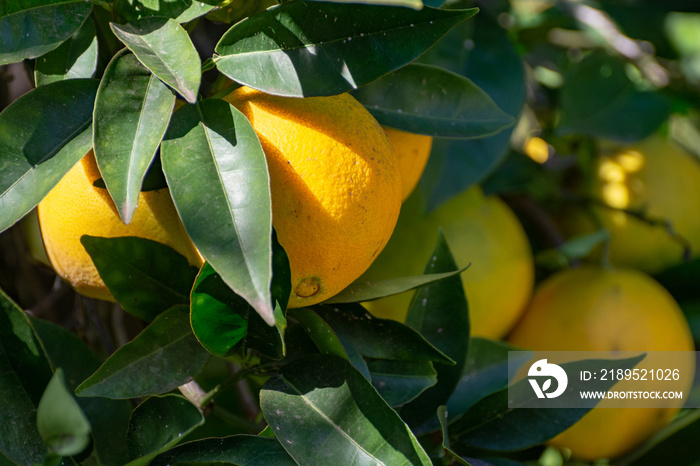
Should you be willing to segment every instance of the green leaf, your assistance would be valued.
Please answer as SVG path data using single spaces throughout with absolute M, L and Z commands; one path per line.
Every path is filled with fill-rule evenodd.
M 372 384 L 385 401 L 392 407 L 401 406 L 411 401 L 428 388 L 436 384 L 437 380 L 437 373 L 432 363 L 427 361 L 397 361 L 378 359 L 368 359 L 367 364 L 371 377 Z
M 46 451 L 36 426 L 36 407 L 45 388 L 52 376 L 52 371 L 42 346 L 24 312 L 0 289 L 0 400 L 0 454 L 19 464 L 32 465 L 41 461 Z
M 133 466 L 147 465 L 155 457 L 178 443 L 190 432 L 204 423 L 204 417 L 199 409 L 181 395 L 169 395 L 149 397 L 135 409 L 132 414 L 127 435 L 127 441 L 129 456 L 132 460 L 128 465 Z
M 571 402 L 565 394 L 552 400 L 552 408 L 530 408 L 528 404 L 537 404 L 538 400 L 526 377 L 509 388 L 505 388 L 486 397 L 471 407 L 451 428 L 451 432 L 464 446 L 496 451 L 514 451 L 521 450 L 544 443 L 574 424 L 597 404 L 600 400 L 589 400 L 587 408 L 569 408 Z M 600 367 L 602 360 L 585 360 L 559 364 L 568 374 L 577 374 L 582 370 L 591 370 L 596 367 Z M 606 360 L 605 364 L 611 367 L 623 369 L 634 367 L 645 355 L 619 360 Z M 574 378 L 569 378 L 567 392 L 576 396 L 586 383 Z M 527 393 L 529 397 L 523 395 L 521 404 L 515 407 L 509 407 L 509 389 L 521 393 Z M 618 381 L 597 381 L 596 390 L 606 391 Z
M 426 50 L 453 26 L 477 13 L 477 9 L 459 10 L 440 10 L 425 8 L 418 11 L 405 8 L 351 4 L 295 1 L 273 7 L 260 14 L 249 17 L 233 26 L 220 40 L 215 49 L 217 68 L 233 80 L 270 94 L 296 97 L 334 95 L 358 88 L 408 63 Z
M 526 98 L 524 67 L 521 59 L 506 31 L 488 14 L 482 12 L 471 21 L 462 23 L 446 34 L 444 38 L 420 58 L 421 62 L 442 67 L 470 79 L 490 96 L 499 107 L 509 115 L 517 118 L 523 108 Z M 434 139 L 429 161 L 420 182 L 421 192 L 428 212 L 433 210 L 452 197 L 484 179 L 502 163 L 509 151 L 511 134 L 516 127 L 512 127 L 492 136 L 467 140 Z
M 494 134 L 513 124 L 514 118 L 501 110 L 484 91 L 467 78 L 442 68 L 426 64 L 414 63 L 405 66 L 357 90 L 353 94 L 381 124 L 409 132 L 436 137 L 461 138 L 477 138 Z
M 371 375 L 366 362 L 362 355 L 350 340 L 342 340 L 339 336 L 322 317 L 313 310 L 305 308 L 293 310 L 294 318 L 298 320 L 303 328 L 318 350 L 323 354 L 334 355 L 347 360 L 359 371 L 363 374 L 367 380 L 371 380 Z
M 297 464 L 282 447 L 276 438 L 270 438 L 252 435 L 236 435 L 223 438 L 210 438 L 189 442 L 178 446 L 158 456 L 149 465 L 154 466 L 164 466 L 176 463 L 193 462 L 199 463 L 206 462 L 215 462 L 219 464 L 234 464 L 240 466 L 293 466 Z
M 445 405 L 451 420 L 457 419 L 476 403 L 487 396 L 508 386 L 509 376 L 509 351 L 516 351 L 514 348 L 504 343 L 476 337 L 471 337 L 469 343 L 468 357 L 462 373 L 461 378 Z M 528 352 L 521 352 L 523 357 L 511 356 L 511 367 L 519 367 L 528 360 L 530 356 Z
M 34 208 L 70 169 L 77 162 L 91 149 L 90 125 L 98 81 L 84 78 L 57 82 L 31 90 L 13 102 L 0 115 L 0 232 L 8 228 Z
M 125 224 L 129 224 L 137 206 L 145 174 L 154 157 L 168 126 L 176 98 L 174 94 L 166 85 L 139 62 L 136 56 L 125 50 L 116 55 L 109 64 L 101 81 L 95 102 L 93 133 L 94 153 L 100 172 L 121 217 Z
M 209 264 L 205 263 L 196 279 L 192 292 L 191 323 L 194 333 L 204 348 L 215 356 L 225 357 L 232 355 L 241 346 L 257 349 L 270 358 L 280 359 L 285 355 L 284 336 L 286 320 L 280 308 L 275 327 L 268 326 L 245 300 L 231 290 Z
M 599 245 L 610 239 L 610 233 L 604 228 L 593 233 L 576 236 L 566 240 L 563 244 L 555 248 L 546 249 L 538 252 L 535 258 L 538 265 L 552 269 L 557 269 L 568 266 L 573 261 L 586 257 Z
M 360 4 L 376 5 L 375 6 L 381 5 L 397 7 L 404 7 L 411 8 L 415 10 L 419 10 L 423 8 L 424 4 L 421 0 L 313 0 L 316 1 L 328 1 L 337 3 Z
M 67 390 L 62 369 L 58 368 L 46 388 L 37 409 L 37 428 L 50 453 L 62 456 L 72 456 L 81 453 L 88 445 L 90 441 L 91 425 L 72 394 Z
M 142 17 L 157 16 L 171 18 L 180 23 L 186 23 L 206 14 L 210 11 L 214 9 L 221 0 L 124 0 L 117 2 L 117 12 L 128 22 L 132 22 Z
M 183 107 L 175 114 L 161 149 L 161 159 L 173 200 L 188 233 L 202 255 L 220 275 L 224 282 L 247 301 L 269 325 L 275 325 L 274 307 L 270 290 L 272 275 L 272 226 L 270 184 L 265 156 L 255 131 L 242 113 L 225 101 L 217 99 L 206 99 L 196 105 Z
M 188 382 L 203 368 L 209 357 L 209 353 L 204 350 L 193 335 L 189 322 L 188 307 L 179 305 L 161 314 L 143 331 L 131 341 L 112 354 L 96 372 L 76 389 L 77 396 L 98 396 L 116 399 L 123 399 L 164 393 Z
M 558 130 L 563 134 L 578 133 L 596 137 L 612 139 L 624 142 L 636 141 L 651 134 L 668 118 L 670 111 L 669 101 L 659 93 L 638 91 L 625 72 L 625 64 L 620 58 L 612 57 L 602 52 L 597 52 L 589 55 L 579 63 L 571 66 L 565 76 L 564 84 L 561 90 L 561 120 Z
M 78 403 L 85 414 L 92 427 L 93 444 L 94 453 L 106 464 L 126 464 L 126 439 L 124 435 L 115 435 L 116 432 L 125 433 L 127 429 L 132 407 L 128 400 L 112 400 L 104 398 L 77 398 Z M 99 367 L 101 361 L 85 343 L 76 335 L 57 325 L 34 317 L 31 321 L 46 350 L 46 352 L 54 367 L 61 367 L 64 372 L 66 386 L 69 392 L 73 393 L 76 387 Z
M 377 359 L 386 359 L 398 361 L 425 361 L 440 362 L 444 364 L 454 364 L 453 360 L 437 349 L 418 333 L 409 327 L 396 321 L 374 317 L 358 304 L 329 306 L 321 305 L 313 308 L 322 317 L 343 341 L 349 342 L 364 356 Z
M 406 323 L 419 332 L 436 347 L 454 361 L 453 365 L 436 365 L 438 383 L 426 391 L 414 401 L 402 408 L 401 416 L 410 426 L 417 426 L 431 420 L 436 414 L 438 407 L 445 404 L 459 382 L 467 360 L 470 328 L 468 306 L 461 278 L 455 276 L 419 289 L 414 297 L 408 312 Z M 451 253 L 442 229 L 440 229 L 437 245 L 423 272 L 432 273 L 456 269 L 457 265 Z
M 452 458 L 454 459 L 454 463 L 470 466 L 470 463 L 465 460 L 453 451 L 450 447 L 449 437 L 448 432 L 448 414 L 446 406 L 438 406 L 437 413 L 437 417 L 439 421 L 443 440 L 442 445 L 443 450 Z
M 338 294 L 325 301 L 327 304 L 362 302 L 402 293 L 464 272 L 470 265 L 464 267 L 450 272 L 440 273 L 432 273 L 423 275 L 382 280 L 375 282 L 369 282 L 365 280 L 359 280 L 351 284 Z
M 431 465 L 430 460 L 408 428 L 377 393 L 367 380 L 346 361 L 334 356 L 316 355 L 295 360 L 283 368 L 278 375 L 269 379 L 260 392 L 260 404 L 266 419 L 282 445 L 298 464 L 328 464 L 332 462 L 345 465 L 368 464 L 414 464 Z M 310 445 L 322 445 L 322 448 L 309 448 Z
M 17 1 L 5 2 L 0 3 L 0 65 L 22 61 L 23 59 L 38 57 L 56 48 L 78 30 L 89 15 L 92 10 L 92 5 L 82 0 L 27 0 L 21 2 Z
M 189 293 L 198 271 L 195 267 L 190 266 L 187 259 L 168 246 L 152 240 L 138 237 L 125 237 L 105 238 L 83 235 L 81 241 L 110 292 L 125 310 L 139 319 L 151 321 L 163 312 L 177 305 L 190 305 Z
M 670 424 L 658 432 L 644 444 L 629 455 L 616 461 L 615 464 L 621 466 L 653 466 L 667 463 L 671 461 L 674 466 L 689 466 L 696 465 L 700 459 L 700 451 L 695 448 L 682 448 L 686 445 L 693 445 L 700 434 L 700 410 L 693 409 L 678 417 Z
M 40 86 L 64 79 L 92 78 L 97 68 L 98 46 L 95 28 L 93 20 L 87 20 L 71 37 L 57 48 L 42 56 L 37 58 L 34 73 L 36 86 Z
M 125 25 L 110 23 L 110 27 L 114 33 L 136 56 L 141 63 L 165 83 L 183 96 L 189 102 L 193 104 L 196 100 L 201 81 L 201 63 L 197 52 L 189 36 L 183 27 L 176 20 L 160 17 L 146 17 Z

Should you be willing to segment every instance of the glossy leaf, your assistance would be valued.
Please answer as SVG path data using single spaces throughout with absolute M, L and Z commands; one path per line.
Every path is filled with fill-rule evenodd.
M 453 459 L 453 464 L 461 464 L 467 466 L 471 466 L 471 464 L 457 454 L 450 448 L 450 444 L 448 432 L 448 413 L 447 409 L 444 405 L 437 408 L 437 416 L 440 426 L 443 440 L 442 443 L 442 450 Z
M 90 441 L 91 425 L 72 394 L 67 389 L 62 369 L 58 368 L 45 390 L 37 409 L 37 428 L 50 453 L 62 456 L 72 456 L 81 453 L 88 445 Z
M 508 386 L 509 376 L 509 351 L 515 351 L 514 348 L 504 343 L 476 337 L 471 337 L 469 343 L 468 357 L 458 384 L 446 403 L 446 407 L 451 421 L 456 419 L 466 412 L 468 408 L 487 396 Z M 530 353 L 523 351 L 521 360 L 524 364 L 530 357 Z M 517 364 L 516 356 L 511 356 L 511 367 L 518 367 L 523 364 Z
M 96 398 L 85 397 L 76 399 L 91 424 L 93 441 L 93 452 L 106 464 L 126 464 L 126 440 L 124 435 L 115 435 L 115 432 L 126 432 L 132 407 L 128 400 L 112 400 L 105 398 Z M 73 393 L 79 384 L 93 373 L 100 365 L 101 361 L 85 343 L 76 335 L 57 325 L 44 320 L 33 318 L 31 321 L 46 350 L 47 355 L 54 367 L 61 367 L 64 372 L 66 386 L 69 392 Z
M 284 331 L 286 327 L 286 318 L 282 309 L 287 306 L 277 305 L 275 311 L 276 325 L 270 328 L 245 300 L 232 291 L 207 262 L 198 275 L 192 291 L 191 324 L 195 335 L 203 346 L 212 354 L 222 357 L 230 356 L 241 346 L 256 349 L 268 357 L 281 360 L 285 353 Z M 287 297 L 292 284 L 287 285 Z M 273 290 L 273 297 L 277 294 Z
M 145 175 L 154 158 L 161 141 L 166 132 L 175 103 L 175 95 L 166 85 L 139 62 L 135 55 L 126 50 L 117 54 L 111 61 L 106 69 L 97 94 L 93 119 L 93 139 L 95 158 L 105 184 L 124 223 L 129 224 L 137 206 Z
M 371 359 L 366 362 L 371 375 L 372 384 L 385 401 L 392 407 L 400 406 L 413 400 L 425 390 L 437 383 L 437 374 L 432 363 L 427 361 L 396 361 L 376 359 Z
M 71 37 L 57 48 L 42 56 L 37 58 L 34 72 L 35 84 L 39 86 L 65 79 L 92 78 L 96 70 L 98 54 L 98 45 L 94 23 L 88 19 Z
M 197 52 L 190 38 L 185 29 L 172 19 L 160 17 L 146 17 L 125 25 L 110 23 L 111 28 L 114 33 L 136 56 L 141 63 L 169 86 L 173 88 L 189 102 L 195 103 L 201 81 L 201 63 Z
M 356 304 L 332 306 L 318 305 L 313 309 L 325 320 L 341 339 L 349 342 L 364 356 L 377 359 L 388 359 L 398 361 L 428 361 L 439 362 L 450 365 L 454 363 L 449 357 L 432 345 L 418 333 L 406 325 L 393 320 L 377 318 L 368 313 L 362 306 Z
M 97 371 L 76 389 L 77 396 L 98 396 L 116 399 L 123 399 L 164 393 L 188 382 L 200 371 L 209 358 L 209 354 L 203 349 L 194 336 L 190 327 L 188 310 L 186 306 L 176 306 L 160 315 L 140 334 L 109 357 Z
M 165 311 L 177 305 L 190 305 L 189 293 L 198 271 L 195 267 L 190 266 L 187 259 L 168 246 L 152 240 L 138 237 L 127 237 L 105 238 L 83 235 L 81 241 L 96 267 L 101 277 L 114 297 L 127 312 L 142 320 L 150 321 Z
M 462 23 L 446 34 L 444 38 L 418 60 L 422 62 L 445 68 L 470 79 L 490 96 L 499 107 L 509 115 L 517 118 L 525 103 L 525 80 L 523 63 L 506 31 L 487 12 L 483 11 L 471 21 Z M 421 192 L 427 211 L 432 211 L 453 196 L 482 181 L 500 165 L 508 153 L 510 146 L 510 136 L 515 127 L 511 127 L 495 135 L 476 139 L 460 140 L 434 139 L 430 158 L 420 182 Z
M 117 11 L 126 21 L 131 22 L 143 17 L 154 16 L 159 16 L 173 19 L 180 23 L 186 23 L 206 14 L 214 8 L 221 1 L 217 0 L 124 0 L 117 3 Z
M 182 396 L 170 394 L 169 395 L 149 397 L 135 409 L 132 414 L 127 435 L 127 441 L 129 456 L 132 460 L 128 465 L 133 466 L 147 465 L 155 457 L 178 443 L 189 433 L 197 427 L 204 423 L 204 418 L 200 410 L 189 401 Z
M 78 30 L 89 15 L 92 10 L 92 4 L 81 0 L 29 0 L 20 2 L 14 1 L 0 3 L 0 65 L 22 61 L 23 59 L 38 57 L 56 48 Z
M 293 310 L 294 318 L 297 319 L 309 337 L 321 353 L 340 357 L 349 361 L 366 379 L 371 381 L 371 376 L 369 369 L 365 360 L 360 352 L 348 339 L 342 339 L 331 327 L 328 322 L 313 310 L 305 308 Z
M 255 131 L 242 113 L 223 100 L 207 99 L 194 106 L 182 107 L 174 116 L 169 130 L 162 144 L 161 159 L 173 200 L 188 233 L 202 255 L 220 275 L 224 282 L 247 301 L 269 325 L 275 325 L 274 306 L 270 291 L 272 275 L 272 226 L 270 188 L 266 160 Z
M 452 27 L 475 14 L 477 10 L 440 10 L 425 8 L 418 11 L 405 8 L 321 2 L 295 1 L 273 7 L 260 14 L 249 17 L 232 27 L 217 44 L 215 61 L 218 69 L 233 80 L 270 94 L 289 96 L 321 96 L 339 94 L 362 86 L 408 63 L 426 50 Z
M 464 272 L 470 266 L 468 265 L 463 268 L 448 272 L 442 273 L 432 273 L 423 275 L 382 280 L 377 282 L 369 282 L 365 280 L 359 280 L 351 284 L 336 295 L 325 301 L 328 304 L 362 302 L 372 300 L 405 292 Z
M 588 56 L 567 71 L 561 93 L 561 122 L 558 129 L 563 133 L 579 133 L 601 138 L 607 138 L 625 142 L 635 141 L 649 135 L 667 120 L 670 110 L 670 105 L 667 99 L 658 93 L 638 91 L 625 72 L 625 62 L 619 58 L 614 58 L 602 52 L 598 52 Z
M 293 466 L 297 464 L 289 455 L 275 438 L 251 435 L 236 435 L 223 438 L 210 438 L 189 442 L 178 446 L 158 456 L 149 465 L 154 466 L 163 466 L 183 462 L 210 462 L 220 464 L 233 464 L 241 466 Z
M 477 138 L 494 134 L 514 124 L 514 118 L 501 110 L 484 91 L 467 78 L 442 68 L 426 64 L 414 63 L 405 66 L 357 90 L 353 94 L 381 124 L 409 132 L 436 137 L 461 138 Z
M 430 460 L 408 428 L 378 394 L 367 380 L 346 361 L 334 356 L 316 355 L 295 360 L 283 368 L 278 375 L 268 380 L 261 391 L 260 402 L 265 417 L 281 444 L 298 464 L 325 464 L 334 463 L 346 465 L 367 464 L 414 464 L 431 465 Z M 322 445 L 322 448 L 309 448 L 310 445 Z
M 92 144 L 90 126 L 98 82 L 94 80 L 80 80 L 76 79 L 57 82 L 34 89 L 13 102 L 0 115 L 0 232 L 8 228 L 34 208 L 72 166 L 90 150 Z
M 0 453 L 17 463 L 30 465 L 41 461 L 46 451 L 36 426 L 36 409 L 45 388 L 52 376 L 52 371 L 41 344 L 23 311 L 0 289 L 0 396 L 2 400 L 0 406 Z
M 404 7 L 411 8 L 416 10 L 420 10 L 424 6 L 424 2 L 420 0 L 323 0 L 339 3 L 360 4 L 377 5 L 381 5 L 399 7 Z M 316 1 L 322 1 L 320 0 L 313 0 Z
M 488 396 L 471 407 L 464 416 L 452 425 L 451 432 L 462 444 L 477 448 L 496 451 L 512 451 L 521 450 L 544 443 L 574 424 L 600 401 L 591 399 L 587 408 L 569 408 L 571 401 L 567 401 L 567 395 L 551 399 L 553 408 L 530 408 L 527 403 L 535 403 L 539 401 L 526 378 L 515 383 L 509 390 L 528 393 L 529 398 L 517 407 L 509 407 L 508 387 Z M 560 364 L 569 373 L 577 373 L 581 370 L 593 370 L 601 365 L 601 360 L 584 360 Z M 645 355 L 619 360 L 605 360 L 606 367 L 624 369 L 634 367 Z M 579 390 L 584 390 L 585 382 L 570 377 L 566 393 L 578 394 Z M 597 381 L 596 390 L 607 391 L 616 381 Z
M 419 332 L 436 347 L 451 358 L 456 363 L 452 365 L 436 364 L 438 383 L 424 392 L 420 397 L 402 408 L 401 416 L 410 426 L 417 426 L 435 418 L 438 407 L 445 404 L 459 382 L 467 359 L 469 342 L 470 328 L 468 306 L 461 278 L 454 276 L 419 289 L 413 299 L 406 320 L 407 324 Z M 437 273 L 458 268 L 441 228 L 437 244 L 423 273 Z

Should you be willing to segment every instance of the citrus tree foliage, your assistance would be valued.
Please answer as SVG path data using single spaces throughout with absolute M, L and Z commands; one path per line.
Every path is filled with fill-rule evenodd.
M 656 36 L 662 19 L 695 26 L 696 17 L 677 16 L 672 3 L 626 10 L 623 2 L 604 11 L 566 1 L 529 8 L 524 1 L 500 2 L 393 0 L 344 1 L 196 0 L 12 0 L 0 2 L 0 64 L 31 75 L 32 89 L 8 103 L 0 115 L 0 232 L 7 236 L 29 222 L 34 207 L 89 150 L 93 148 L 102 179 L 124 224 L 132 220 L 141 191 L 168 187 L 185 228 L 206 262 L 199 270 L 169 247 L 142 238 L 80 238 L 131 327 L 117 347 L 106 337 L 100 345 L 22 309 L 18 298 L 0 290 L 0 464 L 79 464 L 132 465 L 190 463 L 243 464 L 460 464 L 517 465 L 538 459 L 545 443 L 583 417 L 592 407 L 543 410 L 507 407 L 508 352 L 517 350 L 504 343 L 470 336 L 469 301 L 458 275 L 469 271 L 468 264 L 457 264 L 442 234 L 423 275 L 372 283 L 355 283 L 328 302 L 304 309 L 286 309 L 291 290 L 289 262 L 272 226 L 270 183 L 263 149 L 247 117 L 221 98 L 243 85 L 274 95 L 301 98 L 352 93 L 381 124 L 434 137 L 432 155 L 417 194 L 428 211 L 478 182 L 490 193 L 522 193 L 541 202 L 556 193 L 564 170 L 549 174 L 521 153 L 523 137 L 536 130 L 551 137 L 551 149 L 587 162 L 594 139 L 631 142 L 657 131 L 674 111 L 685 116 L 686 141 L 697 142 L 692 109 L 698 102 L 697 46 L 676 35 Z M 671 425 L 660 439 L 625 459 L 632 464 L 692 464 L 700 455 L 684 451 L 675 462 L 673 439 L 695 438 L 696 416 Z M 419 288 L 405 324 L 371 316 L 360 302 Z M 571 243 L 541 248 L 540 265 L 577 261 L 606 239 L 600 232 Z M 699 296 L 682 285 L 698 266 L 690 264 L 662 276 L 697 316 Z M 100 304 L 81 300 L 101 336 Z M 635 360 L 617 361 L 620 368 L 635 366 Z

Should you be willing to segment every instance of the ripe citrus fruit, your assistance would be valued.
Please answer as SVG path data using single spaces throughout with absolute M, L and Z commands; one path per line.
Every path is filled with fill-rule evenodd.
M 418 183 L 428 161 L 430 155 L 432 144 L 432 137 L 418 134 L 411 133 L 389 127 L 383 126 L 384 131 L 393 147 L 399 162 L 399 169 L 401 174 L 402 184 L 402 201 L 407 199 Z
M 363 106 L 348 94 L 327 97 L 291 98 L 268 95 L 243 86 L 225 98 L 249 119 L 259 138 L 266 156 L 270 175 L 273 221 L 280 242 L 289 256 L 292 275 L 292 294 L 288 307 L 301 307 L 325 300 L 343 289 L 363 273 L 384 247 L 394 229 L 401 203 L 401 179 L 395 154 L 380 125 Z
M 186 257 L 194 265 L 201 264 L 199 255 L 185 232 L 171 199 L 167 188 L 140 192 L 138 206 L 129 225 L 122 223 L 115 206 L 107 190 L 93 185 L 101 176 L 91 151 L 71 169 L 38 205 L 38 218 L 46 253 L 56 273 L 69 283 L 80 293 L 90 297 L 109 300 L 114 300 L 99 275 L 89 255 L 80 242 L 81 235 L 105 237 L 137 236 L 157 241 L 171 247 Z
M 514 214 L 503 201 L 496 197 L 485 197 L 479 187 L 473 187 L 450 200 L 426 216 L 421 212 L 419 195 L 412 195 L 404 204 L 394 233 L 386 248 L 363 276 L 362 280 L 372 281 L 421 274 L 437 242 L 439 227 L 443 228 L 452 253 L 459 266 L 471 265 L 461 276 L 468 300 L 472 334 L 485 337 L 499 338 L 505 335 L 519 317 L 531 295 L 534 277 L 533 258 L 525 232 Z M 414 292 L 412 291 L 364 303 L 368 310 L 376 316 L 404 321 Z
M 669 141 L 658 137 L 652 137 L 636 145 L 615 148 L 602 154 L 597 161 L 589 192 L 590 195 L 612 208 L 644 212 L 647 218 L 668 221 L 678 234 L 689 242 L 693 254 L 697 256 L 700 251 L 700 190 L 700 163 L 681 148 Z M 683 246 L 671 236 L 663 225 L 652 225 L 624 212 L 598 206 L 593 210 L 610 234 L 610 260 L 613 265 L 634 267 L 652 274 L 683 261 Z M 566 229 L 576 233 L 580 233 L 594 230 L 590 220 L 581 214 Z
M 689 326 L 677 303 L 663 287 L 647 275 L 634 269 L 608 269 L 597 266 L 585 266 L 559 272 L 543 282 L 536 291 L 530 304 L 508 339 L 510 343 L 528 349 L 545 351 L 695 351 Z M 647 438 L 669 421 L 681 408 L 605 408 L 605 403 L 620 406 L 626 404 L 626 400 L 604 400 L 577 423 L 551 441 L 554 445 L 569 448 L 574 456 L 589 460 L 615 457 L 626 452 Z M 694 362 L 684 360 L 684 376 L 692 382 Z

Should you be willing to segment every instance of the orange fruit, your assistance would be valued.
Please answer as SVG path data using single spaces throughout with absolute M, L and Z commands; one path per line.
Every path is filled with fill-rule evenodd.
M 418 134 L 411 133 L 389 127 L 383 126 L 385 132 L 395 151 L 399 164 L 402 182 L 402 200 L 405 201 L 413 191 L 417 185 L 428 161 L 432 146 L 432 137 Z

